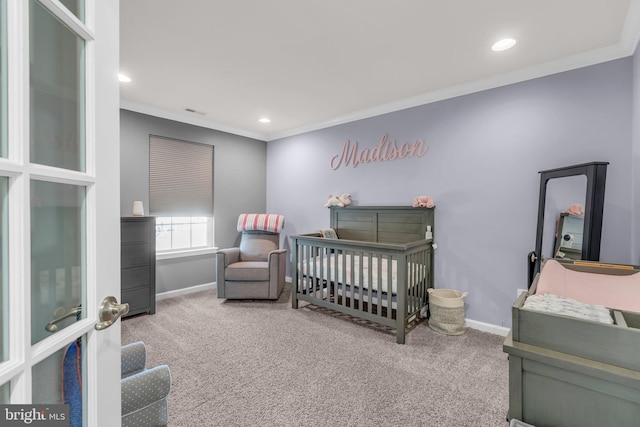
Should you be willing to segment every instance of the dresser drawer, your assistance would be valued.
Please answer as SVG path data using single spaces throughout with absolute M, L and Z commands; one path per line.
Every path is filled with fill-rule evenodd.
M 137 243 L 133 244 L 123 244 L 121 248 L 121 268 L 127 268 L 135 266 L 148 265 L 150 261 L 150 249 L 148 243 Z
M 143 266 L 127 268 L 123 268 L 121 272 L 121 287 L 122 291 L 144 286 L 149 287 L 150 283 L 150 267 L 147 265 Z
M 129 315 L 137 314 L 151 311 L 150 302 L 150 288 L 140 288 L 121 292 L 121 300 L 129 304 Z M 155 294 L 151 297 L 155 298 Z
M 155 234 L 155 222 L 149 221 L 145 222 L 134 221 L 129 222 L 121 222 L 121 243 L 148 242 L 150 238 L 150 233 Z

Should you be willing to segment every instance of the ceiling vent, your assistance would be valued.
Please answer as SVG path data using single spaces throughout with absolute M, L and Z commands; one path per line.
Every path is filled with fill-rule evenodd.
M 185 108 L 185 111 L 192 113 L 198 114 L 201 115 L 206 115 L 206 113 L 201 111 L 196 110 L 191 108 Z

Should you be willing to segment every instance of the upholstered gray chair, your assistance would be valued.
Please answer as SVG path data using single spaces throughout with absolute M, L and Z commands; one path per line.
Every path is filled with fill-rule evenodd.
M 221 249 L 216 252 L 216 271 L 217 297 L 227 299 L 277 299 L 283 289 L 286 264 L 286 249 L 279 249 L 280 231 L 284 225 L 284 219 L 283 215 L 265 214 L 240 214 L 237 229 L 242 233 L 239 247 Z
M 167 365 L 161 365 L 150 369 L 146 369 L 146 348 L 143 342 L 135 342 L 122 347 L 121 358 L 122 358 L 121 371 L 122 419 L 122 427 L 155 427 L 166 426 L 168 422 L 168 404 L 167 399 L 171 386 L 171 375 Z

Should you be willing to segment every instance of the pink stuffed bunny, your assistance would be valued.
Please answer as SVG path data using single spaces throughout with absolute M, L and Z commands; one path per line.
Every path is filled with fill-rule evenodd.
M 351 195 L 347 193 L 343 193 L 342 195 L 338 196 L 329 195 L 329 198 L 327 202 L 324 206 L 327 207 L 336 206 L 343 207 L 347 206 L 351 204 Z

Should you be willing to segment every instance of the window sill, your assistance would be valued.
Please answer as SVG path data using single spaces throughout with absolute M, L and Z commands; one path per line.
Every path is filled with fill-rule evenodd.
M 180 258 L 212 254 L 216 252 L 218 248 L 216 247 L 206 247 L 208 248 L 189 249 L 181 250 L 177 250 L 169 252 L 156 252 L 156 260 L 160 260 Z

